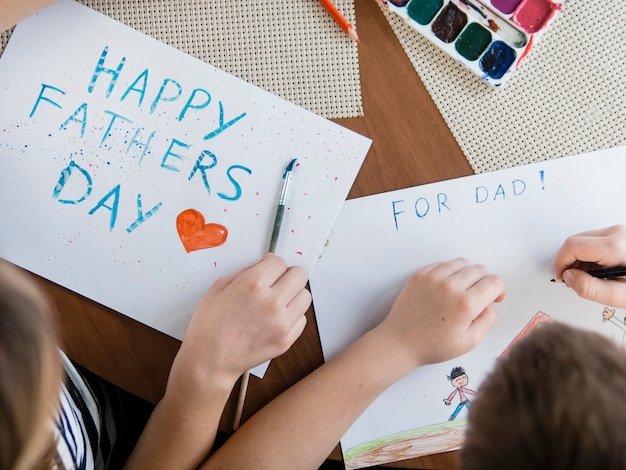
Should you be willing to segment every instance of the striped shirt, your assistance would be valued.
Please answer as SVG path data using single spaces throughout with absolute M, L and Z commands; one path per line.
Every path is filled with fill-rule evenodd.
M 53 431 L 55 435 L 57 444 L 57 454 L 64 468 L 81 470 L 104 469 L 109 468 L 113 447 L 117 434 L 116 423 L 119 419 L 119 398 L 109 384 L 100 380 L 94 375 L 74 364 L 61 352 L 62 361 L 66 374 L 66 380 L 62 387 L 60 397 L 60 408 Z

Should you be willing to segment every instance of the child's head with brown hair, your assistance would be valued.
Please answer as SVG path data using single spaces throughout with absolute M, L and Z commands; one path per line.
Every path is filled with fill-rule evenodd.
M 51 444 L 50 422 L 57 404 L 61 382 L 61 367 L 56 344 L 56 335 L 49 305 L 42 293 L 28 276 L 10 264 L 0 259 L 0 469 L 10 469 L 33 468 L 50 448 Z
M 465 441 L 460 454 L 461 469 L 466 470 L 503 469 L 564 470 L 597 468 L 608 469 L 626 469 L 626 352 L 608 339 L 596 333 L 581 330 L 558 323 L 550 323 L 539 327 L 512 348 L 508 356 L 501 359 L 483 383 L 469 413 Z

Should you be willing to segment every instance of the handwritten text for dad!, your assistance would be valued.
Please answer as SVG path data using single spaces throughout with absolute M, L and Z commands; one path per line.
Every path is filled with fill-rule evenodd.
M 399 226 L 400 220 L 409 217 L 420 219 L 452 211 L 454 207 L 449 198 L 447 193 L 439 192 L 433 197 L 419 197 L 413 201 L 395 200 L 391 202 L 391 207 L 396 230 L 399 230 Z M 521 179 L 513 179 L 508 185 L 499 184 L 491 188 L 481 185 L 471 188 L 475 205 L 504 202 L 507 198 L 516 198 L 522 196 L 527 189 L 527 183 Z M 541 189 L 545 190 L 544 181 L 545 174 L 544 170 L 539 170 L 539 177 L 541 184 Z
M 174 78 L 153 78 L 149 68 L 145 68 L 127 87 L 119 84 L 126 62 L 125 56 L 117 60 L 109 58 L 108 46 L 102 50 L 86 90 L 95 99 L 110 103 L 110 109 L 104 110 L 104 126 L 98 143 L 104 154 L 111 142 L 123 142 L 123 148 L 116 150 L 130 157 L 128 161 L 141 166 L 146 155 L 153 153 L 155 136 L 165 125 L 146 130 L 143 124 L 135 122 L 121 110 L 137 109 L 151 117 L 153 123 L 160 115 L 174 112 L 174 120 L 181 122 L 193 115 L 196 127 L 199 113 L 203 111 L 202 122 L 209 123 L 201 138 L 200 142 L 209 142 L 246 117 L 246 111 L 229 115 L 221 99 L 215 103 L 209 90 L 201 88 L 186 89 Z M 53 198 L 63 204 L 83 204 L 89 206 L 88 214 L 92 215 L 99 211 L 109 211 L 109 229 L 114 230 L 123 191 L 121 182 L 104 189 L 104 194 L 92 197 L 94 182 L 91 165 L 81 165 L 71 158 L 68 164 L 61 172 L 53 191 Z M 211 197 L 211 170 L 218 165 L 220 157 L 207 148 L 191 149 L 199 144 L 188 141 L 188 137 L 167 137 L 165 149 L 157 157 L 160 166 L 164 171 L 178 172 L 185 171 L 187 180 L 199 180 Z M 84 140 L 87 130 L 96 120 L 93 103 L 83 102 L 75 109 L 68 109 L 58 127 L 58 131 L 65 131 Z M 54 85 L 43 83 L 30 113 L 30 118 L 36 118 L 50 107 L 65 111 L 69 100 L 68 91 Z M 235 201 L 241 197 L 242 189 L 237 179 L 237 174 L 251 174 L 252 170 L 242 165 L 232 164 L 212 171 L 224 171 L 229 188 L 216 188 L 218 198 Z M 144 223 L 162 207 L 163 201 L 151 202 L 149 210 L 143 210 L 141 192 L 131 202 L 136 203 L 137 219 L 124 222 L 128 233 L 132 232 Z M 115 139 L 115 132 L 125 133 L 123 139 Z M 194 162 L 190 168 L 183 168 L 185 160 Z M 153 82 L 157 83 L 158 91 L 148 92 L 156 89 Z M 213 119 L 207 118 L 209 112 Z

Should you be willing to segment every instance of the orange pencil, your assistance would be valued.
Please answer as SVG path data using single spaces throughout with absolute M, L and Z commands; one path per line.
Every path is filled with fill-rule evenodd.
M 331 0 L 319 0 L 322 5 L 335 21 L 347 35 L 358 43 L 360 42 L 355 30 L 352 26 L 339 11 L 334 5 Z

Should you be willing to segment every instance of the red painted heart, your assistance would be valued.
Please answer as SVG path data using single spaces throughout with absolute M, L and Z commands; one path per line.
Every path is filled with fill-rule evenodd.
M 205 218 L 200 212 L 194 209 L 187 209 L 179 214 L 176 219 L 176 227 L 180 238 L 184 248 L 188 253 L 192 251 L 220 246 L 225 243 L 228 236 L 228 231 L 225 226 L 215 223 L 211 223 L 205 224 Z

